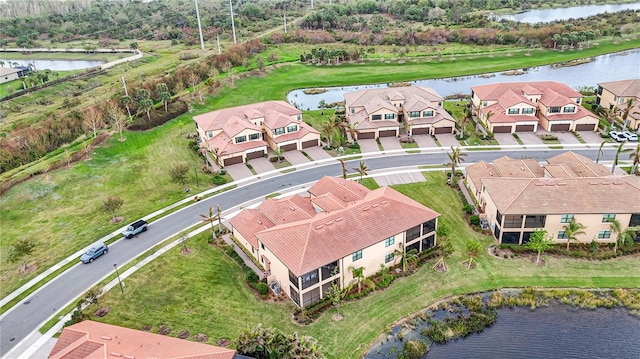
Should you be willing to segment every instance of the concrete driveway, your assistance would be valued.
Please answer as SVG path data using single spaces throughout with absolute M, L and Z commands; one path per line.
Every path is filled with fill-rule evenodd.
M 297 150 L 293 151 L 288 151 L 283 154 L 286 160 L 295 166 L 296 165 L 305 163 L 309 162 L 309 159 L 300 151 Z
M 423 148 L 426 147 L 437 147 L 437 145 L 435 141 L 431 136 L 432 135 L 414 135 L 413 138 L 419 147 Z
M 361 153 L 372 152 L 379 152 L 379 148 L 377 143 L 375 139 L 361 139 L 363 140 L 358 140 L 358 143 L 360 147 L 360 151 Z
M 580 142 L 574 134 L 570 132 L 566 132 L 562 131 L 564 132 L 550 132 L 551 134 L 556 136 L 561 144 L 579 144 Z
M 399 138 L 395 137 L 380 137 L 380 142 L 384 150 L 391 150 L 402 149 L 402 147 L 400 143 Z
M 535 144 L 535 145 L 539 144 L 543 144 L 543 142 L 539 135 L 533 132 L 523 132 L 521 133 L 517 133 L 518 136 L 523 143 L 523 144 L 527 145 L 527 144 L 531 145 Z
M 332 158 L 332 156 L 320 147 L 310 147 L 303 150 L 309 156 L 315 161 L 323 159 Z
M 253 175 L 252 173 L 246 165 L 245 163 L 241 163 L 237 164 L 226 166 L 222 169 L 226 170 L 233 179 L 235 181 L 252 176 Z
M 496 141 L 501 145 L 519 145 L 518 141 L 515 139 L 511 133 L 495 133 L 494 136 Z
M 452 146 L 455 147 L 461 146 L 460 142 L 456 139 L 454 134 L 439 134 L 435 136 L 442 147 L 447 147 L 447 148 Z
M 253 159 L 249 161 L 249 162 L 253 168 L 258 174 L 274 170 L 276 169 L 272 163 L 270 162 L 268 158 L 260 157 L 262 158 Z
M 583 140 L 587 143 L 595 143 L 599 144 L 603 142 L 605 140 L 600 136 L 599 132 L 587 131 L 578 131 L 578 132 Z
M 386 186 L 391 185 L 412 183 L 419 182 L 425 182 L 426 180 L 422 173 L 417 172 L 415 173 L 407 173 L 391 174 L 379 176 L 375 176 L 374 178 L 376 182 L 379 186 Z

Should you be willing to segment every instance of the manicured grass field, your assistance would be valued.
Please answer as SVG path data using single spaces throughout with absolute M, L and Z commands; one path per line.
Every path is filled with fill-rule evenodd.
M 125 296 L 115 289 L 107 293 L 101 306 L 110 306 L 111 312 L 100 321 L 139 329 L 144 325 L 151 325 L 156 333 L 160 325 L 166 325 L 173 329 L 172 335 L 186 328 L 193 335 L 201 332 L 209 335 L 209 342 L 213 343 L 220 338 L 235 339 L 242 330 L 260 323 L 290 332 L 311 335 L 319 340 L 325 354 L 331 358 L 358 358 L 373 340 L 394 322 L 447 296 L 506 287 L 534 286 L 549 287 L 636 287 L 640 280 L 640 256 L 600 262 L 556 258 L 543 255 L 545 266 L 536 266 L 527 258 L 505 260 L 492 257 L 485 252 L 478 258 L 478 266 L 468 271 L 460 262 L 465 259 L 463 249 L 464 239 L 477 238 L 486 245 L 493 242 L 492 238 L 474 232 L 466 224 L 462 214 L 462 207 L 456 193 L 445 185 L 444 173 L 425 173 L 428 182 L 396 186 L 397 190 L 442 213 L 440 221 L 450 228 L 449 238 L 455 250 L 451 258 L 446 260 L 450 270 L 445 273 L 434 272 L 429 262 L 413 275 L 396 280 L 389 289 L 377 292 L 361 300 L 344 304 L 340 309 L 345 318 L 341 323 L 333 321 L 329 310 L 311 325 L 303 327 L 292 323 L 289 316 L 294 308 L 289 302 L 267 303 L 259 300 L 244 283 L 243 274 L 239 267 L 219 249 L 206 244 L 206 234 L 190 239 L 189 246 L 195 249 L 191 255 L 183 256 L 178 247 L 153 262 L 126 280 Z

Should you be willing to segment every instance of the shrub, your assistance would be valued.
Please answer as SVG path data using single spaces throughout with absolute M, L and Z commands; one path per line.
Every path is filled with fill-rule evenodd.
M 256 273 L 252 271 L 248 271 L 245 275 L 245 278 L 247 282 L 254 283 L 259 281 L 259 277 Z
M 358 143 L 353 143 L 349 145 L 349 148 L 354 149 L 360 149 L 360 147 Z
M 261 282 L 257 284 L 256 287 L 257 290 L 260 295 L 264 296 L 268 294 L 269 288 L 267 284 L 262 282 Z
M 217 174 L 213 176 L 213 183 L 216 185 L 223 185 L 226 183 L 226 179 L 223 177 Z
M 162 124 L 174 118 L 187 112 L 188 110 L 188 105 L 184 102 L 179 100 L 172 103 L 169 103 L 167 107 L 167 113 L 162 109 L 156 109 L 150 112 L 151 120 L 147 119 L 146 113 L 141 113 L 131 126 L 129 128 L 132 130 L 146 130 Z
M 469 204 L 465 204 L 463 208 L 464 212 L 468 214 L 472 214 L 474 212 L 475 208 L 473 205 Z M 479 225 L 479 222 L 478 223 Z
M 477 215 L 471 215 L 469 221 L 472 226 L 479 226 L 480 224 L 480 217 Z
M 589 245 L 589 252 L 592 253 L 592 254 L 597 252 L 599 248 L 599 245 L 597 241 L 593 240 L 592 240 Z

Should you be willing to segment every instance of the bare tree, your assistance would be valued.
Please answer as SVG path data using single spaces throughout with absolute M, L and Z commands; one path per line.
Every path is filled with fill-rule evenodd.
M 122 135 L 122 131 L 126 128 L 127 123 L 125 114 L 121 110 L 115 103 L 111 102 L 106 106 L 105 115 L 107 119 L 111 126 L 119 132 L 120 140 L 121 141 L 125 140 Z
M 120 209 L 124 202 L 124 200 L 119 197 L 115 196 L 110 196 L 103 202 L 102 207 L 103 210 L 112 214 L 113 218 L 114 222 L 115 221 L 117 217 L 116 212 L 119 208 Z
M 105 124 L 103 117 L 103 114 L 100 109 L 96 106 L 91 106 L 86 108 L 84 112 L 83 126 L 84 128 L 93 132 L 93 137 L 96 137 L 99 130 L 103 128 Z

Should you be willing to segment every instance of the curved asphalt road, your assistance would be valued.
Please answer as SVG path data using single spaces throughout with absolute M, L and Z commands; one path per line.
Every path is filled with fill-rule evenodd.
M 256 198 L 263 197 L 274 192 L 283 191 L 290 187 L 314 181 L 325 175 L 338 176 L 342 174 L 341 166 L 337 161 L 326 165 L 299 170 L 257 182 L 222 193 L 194 204 L 154 222 L 148 231 L 136 238 L 129 240 L 120 240 L 111 245 L 109 253 L 86 265 L 80 263 L 63 273 L 6 313 L 0 322 L 0 358 L 6 354 L 32 332 L 40 327 L 69 302 L 114 271 L 114 264 L 122 265 L 167 238 L 200 221 L 200 214 L 207 213 L 209 207 L 219 204 L 223 210 Z M 367 167 L 378 170 L 386 168 L 423 165 L 442 165 L 450 162 L 446 153 L 412 154 L 390 155 L 366 159 Z M 490 161 L 506 155 L 515 158 L 520 158 L 524 156 L 542 161 L 567 150 L 546 150 L 486 151 L 466 151 L 465 163 L 473 163 L 481 160 Z M 598 148 L 585 150 L 571 149 L 576 152 L 595 159 Z M 615 149 L 605 149 L 602 160 L 613 160 Z M 349 169 L 357 167 L 360 160 L 346 162 Z

